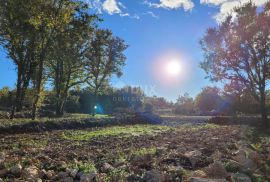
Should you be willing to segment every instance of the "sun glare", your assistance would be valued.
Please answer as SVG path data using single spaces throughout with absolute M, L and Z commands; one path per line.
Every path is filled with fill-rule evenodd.
M 181 67 L 180 60 L 174 59 L 170 60 L 167 62 L 166 70 L 167 68 L 167 73 L 172 76 L 178 76 L 181 72 Z

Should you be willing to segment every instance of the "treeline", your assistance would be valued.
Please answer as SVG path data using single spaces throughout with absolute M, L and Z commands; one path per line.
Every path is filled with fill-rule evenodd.
M 259 115 L 261 111 L 260 110 L 260 104 L 246 89 L 241 92 L 235 92 L 235 90 L 231 90 L 226 87 L 222 90 L 216 87 L 206 87 L 194 98 L 187 93 L 178 97 L 174 110 L 175 108 L 174 113 L 178 114 L 189 115 L 236 115 L 242 114 L 247 115 Z M 267 94 L 267 99 L 266 105 L 269 112 L 270 108 L 270 94 Z
M 79 88 L 82 84 L 87 86 L 92 91 L 94 99 L 105 90 L 108 85 L 109 79 L 114 75 L 121 76 L 123 67 L 126 59 L 124 52 L 127 48 L 126 43 L 121 38 L 114 36 L 110 30 L 100 29 L 97 24 L 101 21 L 96 15 L 91 14 L 88 5 L 82 1 L 76 0 L 0 0 L 0 43 L 10 59 L 16 65 L 17 77 L 15 96 L 11 100 L 11 118 L 13 118 L 16 112 L 21 112 L 26 105 L 31 111 L 32 120 L 36 118 L 38 112 L 46 101 L 45 100 L 48 95 L 45 87 L 49 86 L 54 89 L 49 93 L 53 95 L 56 116 L 62 116 L 71 89 Z
M 199 94 L 193 98 L 187 93 L 180 95 L 175 103 L 167 101 L 165 98 L 153 96 L 153 97 L 146 96 L 142 89 L 138 87 L 133 87 L 127 86 L 121 89 L 118 89 L 107 87 L 106 92 L 101 93 L 96 96 L 90 87 L 82 89 L 74 89 L 70 90 L 65 102 L 64 113 L 71 113 L 98 114 L 128 113 L 137 112 L 154 112 L 161 115 L 175 114 L 180 115 L 256 115 L 260 114 L 260 105 L 246 90 L 241 93 L 236 93 L 235 91 L 224 89 L 222 90 L 215 87 L 204 87 Z M 43 101 L 40 107 L 39 111 L 40 117 L 54 117 L 57 107 L 57 101 L 55 98 L 56 90 L 47 90 L 43 92 Z M 16 94 L 16 90 L 11 90 L 7 87 L 0 89 L 0 110 L 9 111 L 11 107 Z M 27 89 L 23 107 L 24 112 L 20 112 L 16 114 L 16 117 L 31 117 L 31 114 L 27 111 L 31 110 L 33 99 L 32 95 L 35 90 Z M 267 94 L 267 107 L 270 111 L 270 94 Z

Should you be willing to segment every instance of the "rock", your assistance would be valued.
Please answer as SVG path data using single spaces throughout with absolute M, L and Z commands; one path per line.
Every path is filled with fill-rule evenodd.
M 10 171 L 13 175 L 18 176 L 20 175 L 22 170 L 22 166 L 19 164 L 17 164 L 11 168 Z
M 83 175 L 84 174 L 83 171 L 81 171 L 77 173 L 76 177 L 80 179 Z
M 87 174 L 83 174 L 80 179 L 80 182 L 90 182 L 94 180 L 96 176 L 96 174 L 94 173 L 89 173 Z
M 222 157 L 222 153 L 218 150 L 216 150 L 212 155 L 212 159 L 215 161 L 220 161 Z
M 37 177 L 36 182 L 42 182 L 42 179 L 38 178 Z
M 151 171 L 147 171 L 144 176 L 143 179 L 143 181 L 148 182 L 161 182 L 162 180 L 162 176 L 158 171 L 152 170 Z
M 102 166 L 101 168 L 101 172 L 106 173 L 107 173 L 112 170 L 114 169 L 114 167 L 108 163 L 105 162 Z
M 64 182 L 73 182 L 74 181 L 72 177 L 67 177 L 62 180 Z
M 56 177 L 58 179 L 63 179 L 69 176 L 69 172 L 59 172 Z
M 200 151 L 196 150 L 188 152 L 187 152 L 183 155 L 188 158 L 191 163 L 192 167 L 194 168 L 196 164 L 200 159 L 202 154 Z
M 22 172 L 22 177 L 26 179 L 29 178 L 38 178 L 39 176 L 39 169 L 35 166 L 31 166 L 27 168 L 25 168 Z
M 135 155 L 131 157 L 131 161 L 130 161 L 132 166 L 137 166 L 144 169 L 148 170 L 152 168 L 152 156 L 150 155 L 142 155 L 144 156 L 139 155 Z
M 239 162 L 233 160 L 229 160 L 226 164 L 225 166 L 226 170 L 226 171 L 235 173 L 241 170 L 242 166 Z
M 204 171 L 200 170 L 197 170 L 193 172 L 192 177 L 206 178 L 207 176 L 207 175 Z
M 247 160 L 243 161 L 242 165 L 244 168 L 245 169 L 253 171 L 257 169 L 257 164 L 253 161 L 250 159 L 245 159 Z
M 1 179 L 0 177 L 0 182 L 5 182 Z
M 236 174 L 232 174 L 232 181 L 237 182 L 252 182 L 251 178 L 248 176 L 244 174 L 238 173 L 234 173 Z
M 4 163 L 5 159 L 5 155 L 2 151 L 0 154 L 0 164 Z
M 0 163 L 0 170 L 5 169 L 5 167 L 4 163 Z
M 55 173 L 53 172 L 55 171 L 50 170 L 46 172 L 45 171 L 45 175 L 48 179 L 52 179 Z
M 72 171 L 71 169 L 70 175 L 72 178 L 76 178 L 78 171 L 77 169 L 73 169 Z
M 225 178 L 229 176 L 229 175 L 225 169 L 222 163 L 218 161 L 216 162 L 215 162 L 207 167 L 207 168 L 204 169 L 205 174 L 206 173 L 208 177 L 219 178 Z
M 213 179 L 201 178 L 197 178 L 193 177 L 189 179 L 189 182 L 227 182 L 226 179 Z
M 138 176 L 133 174 L 133 175 L 128 176 L 127 179 L 128 182 L 142 182 L 143 181 L 141 177 Z
M 7 173 L 8 175 L 8 170 L 7 169 L 4 169 L 0 170 L 0 177 L 6 177 Z
M 242 150 L 239 150 L 233 154 L 236 156 L 233 156 L 233 160 L 234 160 L 240 163 L 241 165 L 246 159 L 246 154 L 245 150 L 241 149 Z
M 67 166 L 66 162 L 62 161 L 58 161 L 57 164 L 56 164 L 58 169 L 60 170 L 64 170 L 68 167 Z

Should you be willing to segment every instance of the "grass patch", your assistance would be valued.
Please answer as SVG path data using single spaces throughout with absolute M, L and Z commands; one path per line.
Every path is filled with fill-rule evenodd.
M 171 128 L 166 126 L 152 125 L 129 125 L 127 126 L 118 126 L 102 128 L 97 130 L 91 131 L 82 130 L 76 131 L 64 131 L 61 136 L 65 139 L 70 140 L 88 140 L 93 138 L 108 137 L 112 136 L 127 137 L 133 136 L 150 135 L 155 135 L 162 132 L 167 131 Z
M 156 155 L 157 151 L 156 147 L 151 147 L 147 148 L 144 148 L 137 150 L 133 152 L 132 153 L 132 154 L 137 155 L 143 156 L 144 155 Z
M 82 172 L 87 173 L 93 172 L 96 173 L 97 171 L 97 170 L 94 163 L 91 161 L 84 162 L 80 161 L 76 163 L 70 163 L 68 164 L 68 168 L 72 169 L 76 169 L 80 171 L 84 171 Z

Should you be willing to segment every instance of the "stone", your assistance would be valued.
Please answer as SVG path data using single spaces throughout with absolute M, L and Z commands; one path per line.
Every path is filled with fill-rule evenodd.
M 197 162 L 200 160 L 202 153 L 200 151 L 196 150 L 188 152 L 187 152 L 183 155 L 188 158 L 191 163 L 191 164 L 193 168 L 195 167 Z
M 189 182 L 227 182 L 226 179 L 214 179 L 200 178 L 191 177 L 189 180 Z
M 236 155 L 232 157 L 233 159 L 234 160 L 240 163 L 241 165 L 246 159 L 246 154 L 245 150 L 241 149 L 242 150 L 239 150 L 233 154 Z
M 257 164 L 253 161 L 250 159 L 245 159 L 247 160 L 243 161 L 242 165 L 244 168 L 245 169 L 253 171 L 257 169 Z
M 252 182 L 251 178 L 248 176 L 244 174 L 238 173 L 234 173 L 236 174 L 232 174 L 232 181 L 237 182 Z
M 59 172 L 57 175 L 57 179 L 63 179 L 69 176 L 69 172 Z
M 39 176 L 39 169 L 35 166 L 31 166 L 26 168 L 22 171 L 22 177 L 26 179 L 29 178 L 38 178 Z
M 74 181 L 72 177 L 67 177 L 62 180 L 64 182 L 73 182 Z
M 0 182 L 5 182 L 1 179 L 0 177 Z
M 38 178 L 37 177 L 36 182 L 42 182 L 42 179 Z
M 6 177 L 7 173 L 8 175 L 8 170 L 6 169 L 1 169 L 0 172 L 0 177 Z
M 162 181 L 162 177 L 161 173 L 157 172 L 159 171 L 152 170 L 151 171 L 147 171 L 144 176 L 143 179 L 143 181 L 148 182 L 158 182 Z
M 0 154 L 0 164 L 4 163 L 5 159 L 5 155 L 2 151 Z
M 53 172 L 55 171 L 50 170 L 46 172 L 45 175 L 48 179 L 52 179 L 53 178 L 55 173 Z
M 114 169 L 114 167 L 108 163 L 105 162 L 102 166 L 101 168 L 101 172 L 106 173 L 107 173 L 112 170 Z
M 128 176 L 127 179 L 128 182 L 142 182 L 142 178 L 138 176 L 133 174 L 133 175 Z
M 225 169 L 225 168 L 221 162 L 217 161 L 215 162 L 207 167 L 207 168 L 204 169 L 204 172 L 208 175 L 206 176 L 213 178 L 211 177 L 216 178 L 227 178 L 229 175 Z
M 72 169 L 70 173 L 70 175 L 72 178 L 76 178 L 78 171 L 77 169 Z
M 207 176 L 207 175 L 204 171 L 200 170 L 197 170 L 193 172 L 192 177 L 206 178 Z
M 235 173 L 241 170 L 242 166 L 239 162 L 232 160 L 228 160 L 228 161 L 225 166 L 225 167 L 228 172 L 232 172 Z
M 83 174 L 80 179 L 80 182 L 90 182 L 94 181 L 95 177 L 96 179 L 96 174 L 94 173 L 89 173 L 87 174 Z
M 13 175 L 18 176 L 20 175 L 22 170 L 22 166 L 19 164 L 17 164 L 11 168 L 10 171 Z

